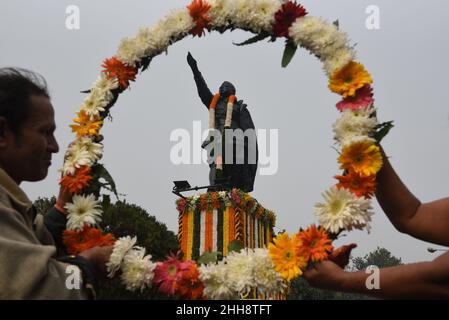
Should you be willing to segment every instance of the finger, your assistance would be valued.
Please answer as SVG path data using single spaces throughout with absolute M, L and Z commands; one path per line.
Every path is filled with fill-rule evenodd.
M 309 280 L 314 278 L 319 274 L 317 270 L 315 269 L 309 269 L 311 270 L 307 270 L 303 275 L 306 280 L 309 281 Z

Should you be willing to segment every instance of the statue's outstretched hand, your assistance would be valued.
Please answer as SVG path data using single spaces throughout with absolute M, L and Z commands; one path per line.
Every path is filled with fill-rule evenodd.
M 197 69 L 197 62 L 193 57 L 190 52 L 188 52 L 187 59 L 187 61 L 189 65 L 192 69 Z

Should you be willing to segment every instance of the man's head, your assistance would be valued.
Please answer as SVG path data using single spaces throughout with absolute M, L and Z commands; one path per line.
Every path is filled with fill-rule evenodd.
M 236 90 L 233 84 L 227 81 L 226 81 L 224 82 L 223 82 L 219 89 L 220 96 L 227 98 L 232 95 L 234 95 L 236 94 Z
M 27 70 L 8 68 L 0 68 L 0 167 L 4 170 L 18 183 L 25 181 L 36 181 L 44 179 L 47 175 L 51 161 L 52 153 L 58 152 L 59 148 L 54 136 L 55 126 L 53 106 L 50 101 L 45 80 L 39 75 Z

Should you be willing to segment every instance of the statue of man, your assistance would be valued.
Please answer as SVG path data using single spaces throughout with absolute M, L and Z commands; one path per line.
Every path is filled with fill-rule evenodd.
M 214 160 L 210 165 L 209 182 L 213 186 L 224 182 L 226 188 L 237 188 L 247 192 L 252 192 L 257 169 L 258 154 L 257 139 L 254 125 L 246 104 L 241 100 L 235 99 L 236 90 L 233 84 L 227 81 L 223 82 L 219 89 L 219 93 L 215 95 L 211 92 L 198 68 L 196 61 L 189 52 L 187 58 L 188 63 L 192 70 L 200 99 L 210 112 L 210 123 L 211 129 L 215 129 L 219 131 L 224 138 L 228 137 L 228 132 L 237 137 L 239 133 L 243 133 L 244 139 L 232 138 L 227 140 L 221 145 L 222 153 L 213 155 Z M 212 137 L 207 140 L 202 144 L 205 149 L 210 143 L 214 142 Z M 226 157 L 226 152 L 229 146 L 233 149 L 232 157 Z M 242 131 L 236 132 L 237 129 Z

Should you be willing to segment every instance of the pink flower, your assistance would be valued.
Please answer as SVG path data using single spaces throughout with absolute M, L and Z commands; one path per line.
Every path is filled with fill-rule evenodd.
M 186 204 L 186 200 L 181 198 L 182 199 L 178 199 L 177 204 L 177 208 L 178 212 L 183 213 L 185 210 Z
M 337 104 L 337 109 L 341 112 L 347 109 L 353 110 L 353 111 L 369 107 L 374 103 L 374 100 L 371 85 L 366 85 L 357 91 L 355 96 L 344 99 Z
M 237 204 L 239 204 L 241 200 L 238 194 L 236 189 L 235 188 L 231 190 L 231 199 Z
M 177 278 L 179 278 L 181 271 L 181 267 L 183 263 L 179 260 L 178 260 L 176 256 L 172 255 L 168 257 L 166 261 L 158 263 L 154 271 L 153 284 L 159 285 L 159 290 L 163 293 L 167 295 L 175 295 L 175 285 Z

